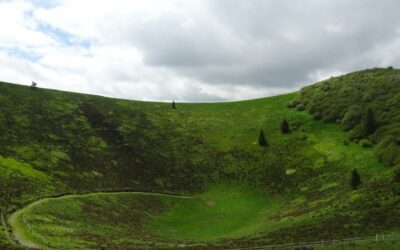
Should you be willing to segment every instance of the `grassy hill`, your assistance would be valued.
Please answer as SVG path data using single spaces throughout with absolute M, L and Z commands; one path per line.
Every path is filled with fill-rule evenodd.
M 306 88 L 297 93 L 248 101 L 221 103 L 177 103 L 173 110 L 170 103 L 142 102 L 107 98 L 95 96 L 0 83 L 0 207 L 5 217 L 26 204 L 42 198 L 73 194 L 101 193 L 95 195 L 69 196 L 46 200 L 31 208 L 20 211 L 20 216 L 26 220 L 20 227 L 35 243 L 57 248 L 66 242 L 78 247 L 93 246 L 102 241 L 107 248 L 142 246 L 170 247 L 174 244 L 202 244 L 226 246 L 248 246 L 249 241 L 253 244 L 267 244 L 326 239 L 335 239 L 400 231 L 400 187 L 397 158 L 391 162 L 383 152 L 397 150 L 396 138 L 398 110 L 400 71 L 390 69 L 376 69 L 359 72 L 328 80 Z M 373 111 L 378 127 L 372 134 L 363 134 L 364 114 L 370 107 Z M 135 191 L 187 195 L 194 199 L 132 193 L 103 193 L 107 191 Z M 7 235 L 7 230 L 0 228 L 0 247 L 19 248 Z M 361 185 L 354 189 L 350 184 L 354 168 L 360 174 Z M 264 131 L 269 147 L 259 147 L 258 140 L 260 130 Z M 281 121 L 287 119 L 292 133 L 281 133 Z M 357 108 L 361 110 L 354 122 L 348 112 Z M 134 232 L 139 237 L 133 237 L 127 232 Z M 360 97 L 368 94 L 364 102 Z
M 302 89 L 298 98 L 291 103 L 290 107 L 295 107 L 299 110 L 307 109 L 316 119 L 320 119 L 324 122 L 335 122 L 340 124 L 344 131 L 346 131 L 350 140 L 359 140 L 363 139 L 362 143 L 367 146 L 372 142 L 378 145 L 376 152 L 380 160 L 387 165 L 395 165 L 400 163 L 400 70 L 391 68 L 384 69 L 372 69 L 351 73 L 340 77 L 332 78 Z M 366 131 L 365 122 L 368 109 L 374 117 L 374 123 L 370 131 Z

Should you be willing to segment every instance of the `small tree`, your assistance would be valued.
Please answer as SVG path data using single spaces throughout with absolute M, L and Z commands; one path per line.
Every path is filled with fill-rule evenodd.
M 369 108 L 367 111 L 365 118 L 364 124 L 365 128 L 365 135 L 369 135 L 373 133 L 374 133 L 378 126 L 377 125 L 372 109 Z
M 176 105 L 174 100 L 172 103 L 172 108 L 175 109 L 176 109 Z
M 37 83 L 33 81 L 32 80 L 31 88 L 34 90 L 37 88 Z
M 283 119 L 282 123 L 281 124 L 281 132 L 285 134 L 290 133 L 291 131 L 289 127 L 289 125 L 286 119 Z
M 269 146 L 269 145 L 265 137 L 263 130 L 260 130 L 260 132 L 258 140 L 260 146 L 265 147 Z
M 353 189 L 357 189 L 358 187 L 361 183 L 361 178 L 357 170 L 355 169 L 353 169 L 352 174 L 351 181 L 351 185 Z

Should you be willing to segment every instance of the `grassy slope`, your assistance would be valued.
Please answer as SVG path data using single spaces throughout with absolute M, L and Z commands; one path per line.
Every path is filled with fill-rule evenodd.
M 380 160 L 388 165 L 396 165 L 400 164 L 400 70 L 391 68 L 383 69 L 373 69 L 355 72 L 339 77 L 334 77 L 313 85 L 303 88 L 298 98 L 291 104 L 299 110 L 305 109 L 311 113 L 316 119 L 320 119 L 325 122 L 333 122 L 340 123 L 342 128 L 347 132 L 349 138 L 353 140 L 367 139 L 378 144 L 376 152 Z M 369 108 L 375 117 L 376 129 L 373 133 L 366 134 L 364 124 L 366 113 Z
M 24 118 L 14 119 L 17 123 L 11 125 L 17 130 L 25 126 L 26 133 L 20 143 L 15 140 L 2 141 L 2 156 L 30 165 L 53 179 L 53 185 L 47 186 L 40 192 L 26 192 L 23 196 L 15 198 L 14 204 L 18 206 L 28 200 L 44 195 L 75 191 L 86 192 L 104 188 L 112 189 L 125 188 L 176 192 L 203 193 L 214 197 L 218 204 L 229 204 L 219 209 L 218 205 L 212 208 L 223 214 L 226 207 L 246 208 L 244 201 L 257 208 L 239 218 L 232 226 L 228 219 L 209 231 L 197 220 L 191 221 L 190 211 L 197 206 L 188 206 L 188 210 L 177 207 L 159 215 L 153 222 L 154 232 L 164 236 L 179 239 L 197 238 L 203 240 L 215 239 L 211 231 L 224 236 L 240 237 L 234 241 L 227 241 L 234 245 L 247 244 L 248 240 L 264 243 L 311 240 L 322 237 L 327 239 L 369 234 L 377 232 L 398 230 L 400 216 L 398 211 L 399 197 L 394 193 L 393 170 L 380 164 L 374 155 L 373 148 L 363 148 L 356 143 L 342 144 L 347 135 L 335 124 L 326 124 L 315 120 L 307 113 L 285 108 L 287 103 L 293 100 L 297 93 L 242 102 L 199 104 L 177 104 L 178 110 L 172 110 L 169 103 L 149 103 L 118 100 L 45 90 L 33 91 L 28 88 L 12 85 L 2 84 L 1 99 L 4 103 L 14 102 L 7 111 L 14 110 Z M 128 184 L 127 171 L 136 171 L 135 165 L 129 170 L 118 172 L 124 165 L 124 160 L 110 161 L 116 154 L 112 149 L 113 139 L 104 135 L 104 123 L 98 128 L 87 120 L 91 117 L 83 115 L 78 104 L 84 102 L 96 106 L 107 122 L 113 121 L 117 124 L 130 125 L 137 121 L 136 116 L 122 116 L 132 111 L 141 111 L 154 129 L 139 128 L 144 131 L 152 131 L 134 141 L 149 141 L 154 139 L 151 134 L 175 132 L 165 141 L 174 149 L 172 153 L 161 147 L 162 141 L 150 146 L 161 149 L 154 155 L 167 155 L 160 163 L 154 162 L 145 167 L 146 183 L 138 183 L 142 177 Z M 42 116 L 43 120 L 73 114 L 64 121 L 67 125 L 59 135 L 56 122 L 50 129 L 53 136 L 64 139 L 50 140 L 30 137 L 29 131 L 34 130 L 29 123 L 34 117 L 24 115 L 32 102 L 32 98 L 38 101 L 46 97 L 39 110 L 47 110 L 51 115 Z M 229 183 L 240 186 L 254 186 L 255 191 L 236 199 L 213 189 L 217 183 Z M 83 146 L 82 151 L 91 153 L 82 157 L 68 146 L 72 141 L 67 134 L 72 133 L 83 142 L 93 140 L 98 143 Z M 282 135 L 279 128 L 282 117 L 302 124 L 300 129 L 288 135 Z M 353 191 L 349 186 L 350 171 L 354 168 L 359 169 L 363 183 L 360 189 Z M 266 149 L 260 149 L 257 143 L 259 129 L 263 129 L 271 146 Z M 25 144 L 42 146 L 43 150 L 39 156 L 32 157 Z M 185 219 L 198 224 L 200 231 L 188 234 Z M 175 172 L 163 172 L 172 168 L 167 164 L 171 158 L 173 163 L 182 167 Z M 241 222 L 262 216 L 258 223 L 248 225 Z M 271 200 L 276 204 L 282 204 L 278 210 L 268 210 Z M 90 132 L 84 133 L 74 133 L 81 125 Z M 195 210 L 198 216 L 208 217 L 207 211 Z M 172 224 L 178 224 L 175 230 L 160 230 Z M 64 156 L 53 159 L 44 159 L 42 155 Z M 295 174 L 289 175 L 285 174 L 287 170 L 296 170 Z M 105 142 L 106 147 L 98 149 L 99 142 Z M 248 233 L 262 231 L 249 237 Z M 104 155 L 111 157 L 97 160 Z M 76 163 L 79 167 L 70 171 Z M 145 154 L 153 148 L 146 148 Z M 149 152 L 149 159 L 155 158 Z M 178 176 L 174 180 L 169 176 Z M 70 180 L 64 176 L 72 176 Z

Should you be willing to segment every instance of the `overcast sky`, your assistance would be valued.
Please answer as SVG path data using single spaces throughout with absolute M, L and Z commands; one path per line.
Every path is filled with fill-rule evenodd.
M 392 0 L 200 0 L 114 0 L 110 1 L 92 0 L 10 1 L 0 0 L 0 80 L 28 85 L 33 80 L 43 87 L 138 100 L 216 101 L 249 99 L 290 92 L 309 84 L 331 76 L 366 68 L 377 67 L 400 66 L 400 1 Z

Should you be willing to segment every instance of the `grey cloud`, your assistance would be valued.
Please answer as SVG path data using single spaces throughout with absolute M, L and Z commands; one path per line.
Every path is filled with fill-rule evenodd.
M 133 40 L 135 45 L 141 48 L 145 53 L 145 62 L 151 65 L 174 67 L 201 67 L 209 65 L 231 64 L 234 60 L 238 58 L 231 46 L 226 46 L 226 37 L 220 34 L 221 30 L 217 30 L 213 26 L 207 25 L 206 20 L 196 20 L 203 23 L 196 23 L 195 26 L 186 28 L 182 23 L 184 20 L 169 15 L 167 18 L 159 19 L 145 24 L 141 26 L 137 26 L 133 27 Z
M 326 1 L 296 1 L 292 0 L 280 1 L 261 1 L 222 0 L 209 2 L 208 16 L 194 15 L 195 28 L 189 31 L 181 27 L 179 17 L 159 20 L 133 31 L 133 41 L 143 50 L 145 62 L 150 65 L 168 68 L 179 74 L 205 82 L 220 85 L 237 85 L 244 84 L 256 86 L 289 87 L 315 80 L 308 77 L 318 70 L 335 71 L 347 71 L 369 66 L 380 66 L 380 54 L 365 56 L 378 45 L 384 44 L 399 38 L 400 18 L 397 13 L 400 8 L 400 3 L 396 1 Z M 365 60 L 362 64 L 357 58 Z M 221 31 L 214 28 L 217 24 Z

